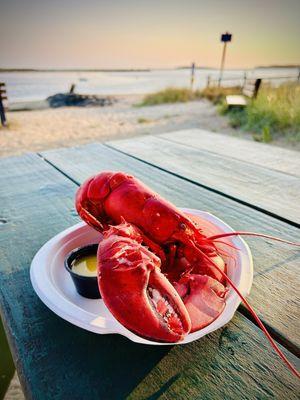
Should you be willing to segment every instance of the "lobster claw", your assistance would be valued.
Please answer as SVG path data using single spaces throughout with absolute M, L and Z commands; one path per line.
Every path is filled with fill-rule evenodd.
M 98 252 L 98 281 L 102 299 L 115 318 L 128 329 L 143 337 L 162 342 L 176 342 L 181 340 L 190 332 L 191 324 L 189 315 L 178 293 L 169 281 L 160 271 L 160 259 L 140 243 L 139 234 L 135 239 L 124 237 L 124 229 L 121 229 L 121 237 L 116 231 L 115 227 L 110 231 L 106 232 L 104 239 L 99 245 Z M 121 224 L 129 226 L 133 226 L 128 224 Z

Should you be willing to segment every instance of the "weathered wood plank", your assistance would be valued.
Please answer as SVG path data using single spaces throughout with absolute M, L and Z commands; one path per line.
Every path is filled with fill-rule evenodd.
M 300 158 L 298 152 L 270 145 L 247 140 L 223 134 L 208 131 L 200 129 L 191 129 L 187 130 L 176 131 L 160 135 L 159 136 L 173 142 L 184 144 L 200 150 L 206 150 L 214 153 L 243 161 L 290 174 L 300 177 Z
M 239 337 L 239 331 L 246 332 L 247 327 L 234 318 L 233 322 L 219 334 L 215 332 L 211 337 L 215 344 L 216 348 L 226 348 L 227 354 L 224 358 L 218 354 L 208 351 L 203 347 L 199 348 L 192 345 L 183 353 L 178 346 L 171 349 L 167 357 L 163 358 L 151 371 L 147 377 L 138 385 L 128 398 L 128 400 L 143 399 L 162 399 L 166 400 L 207 399 L 219 400 L 228 399 L 249 399 L 253 394 L 253 398 L 262 399 L 277 398 L 277 383 L 273 387 L 274 378 L 264 373 L 268 370 L 267 362 L 261 363 L 260 356 L 251 354 L 251 346 L 248 340 L 242 344 Z M 248 388 L 252 385 L 251 380 L 258 375 L 255 370 L 258 364 L 266 380 L 261 381 L 255 380 L 260 388 L 255 394 L 249 393 Z M 214 387 L 213 398 L 201 381 L 208 378 Z M 201 372 L 202 380 L 195 371 L 199 371 L 197 364 L 201 365 L 204 358 L 208 366 Z M 228 374 L 228 369 L 229 364 L 237 373 L 234 378 Z M 244 357 L 250 362 L 247 366 L 247 370 L 242 366 Z M 243 347 L 243 354 L 237 353 L 236 348 Z M 257 342 L 257 347 L 261 349 L 265 347 L 261 343 Z M 210 369 L 210 362 L 214 365 L 213 370 Z M 235 348 L 232 347 L 232 339 L 235 343 Z M 285 398 L 290 398 L 287 393 Z M 245 393 L 243 388 L 247 388 Z
M 155 136 L 144 136 L 129 140 L 123 140 L 111 142 L 111 146 L 124 152 L 198 183 L 211 188 L 273 214 L 277 215 L 285 220 L 300 224 L 300 202 L 295 202 L 295 199 L 300 198 L 300 177 L 296 177 L 230 158 L 206 152 L 193 147 L 167 141 Z
M 77 182 L 81 182 L 89 176 L 101 170 L 121 170 L 132 173 L 159 193 L 174 202 L 177 206 L 196 208 L 211 212 L 225 221 L 238 230 L 245 230 L 263 232 L 299 241 L 299 230 L 269 216 L 202 188 L 134 159 L 128 157 L 116 151 L 111 150 L 100 144 L 94 144 L 76 148 L 55 150 L 42 153 L 46 158 Z M 279 335 L 283 336 L 286 343 L 294 348 L 300 344 L 298 311 L 299 307 L 299 276 L 297 272 L 299 268 L 300 254 L 290 247 L 280 245 L 270 241 L 250 238 L 246 240 L 252 248 L 256 275 L 250 299 L 260 315 Z M 284 279 L 278 279 L 277 270 L 281 270 L 285 268 Z
M 14 157 L 0 160 L 1 173 L 0 178 L 0 202 L 1 206 L 0 215 L 0 271 L 0 310 L 6 327 L 11 348 L 22 385 L 29 399 L 33 397 L 35 377 L 30 375 L 30 371 L 39 368 L 43 369 L 43 365 L 36 362 L 43 354 L 47 354 L 47 319 L 53 322 L 53 316 L 41 303 L 33 291 L 29 278 L 29 267 L 32 259 L 37 250 L 52 236 L 79 220 L 73 207 L 73 197 L 76 189 L 75 185 L 47 165 L 37 155 L 28 155 L 21 158 Z M 50 324 L 49 335 L 57 335 L 56 331 Z
M 55 234 L 78 220 L 73 209 L 73 198 L 76 185 L 33 154 L 20 158 L 1 160 L 0 192 L 2 219 L 0 243 L 1 258 L 0 291 L 0 308 L 18 370 L 27 398 L 44 400 L 67 399 L 122 399 L 128 397 L 141 399 L 153 394 L 155 399 L 159 396 L 153 392 L 161 392 L 166 399 L 174 398 L 174 392 L 180 398 L 203 398 L 238 398 L 245 399 L 271 397 L 296 399 L 299 386 L 298 382 L 271 351 L 259 329 L 238 313 L 231 324 L 203 339 L 185 346 L 166 347 L 137 345 L 118 335 L 96 335 L 75 327 L 59 318 L 44 306 L 34 293 L 29 281 L 29 265 L 34 254 L 43 243 Z M 292 361 L 299 364 L 295 356 L 285 351 Z

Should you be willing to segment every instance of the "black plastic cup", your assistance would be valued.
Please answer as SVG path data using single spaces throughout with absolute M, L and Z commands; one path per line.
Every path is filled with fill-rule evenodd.
M 70 274 L 76 289 L 79 294 L 84 297 L 91 299 L 97 299 L 102 298 L 99 291 L 98 286 L 97 276 L 95 277 L 83 276 L 76 273 L 72 270 L 72 266 L 74 261 L 88 255 L 95 254 L 97 253 L 98 244 L 91 244 L 86 246 L 80 247 L 73 250 L 69 253 L 65 259 L 64 264 L 66 269 Z

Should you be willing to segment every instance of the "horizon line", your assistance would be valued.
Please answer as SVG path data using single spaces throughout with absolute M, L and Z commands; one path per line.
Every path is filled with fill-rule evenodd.
M 170 70 L 191 69 L 191 65 L 186 66 L 163 67 L 159 68 L 157 67 L 153 68 L 149 67 L 150 68 L 92 68 L 94 67 L 88 68 L 74 67 L 40 68 L 28 67 L 30 68 L 18 67 L 0 67 L 0 73 L 7 72 L 148 72 L 158 70 Z M 252 70 L 266 68 L 300 68 L 300 64 L 272 64 L 268 65 L 260 65 L 252 67 L 248 67 L 242 68 L 243 67 L 226 68 L 225 70 L 229 71 L 234 70 Z M 219 70 L 219 67 L 205 66 L 195 66 L 195 70 L 204 70 L 208 69 L 213 70 Z

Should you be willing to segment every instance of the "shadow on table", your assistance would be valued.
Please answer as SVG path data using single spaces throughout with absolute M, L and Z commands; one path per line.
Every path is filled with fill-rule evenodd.
M 65 396 L 72 393 L 72 389 L 65 387 L 72 384 L 75 398 L 85 399 L 95 398 L 102 399 L 122 399 L 127 397 L 162 359 L 166 356 L 173 346 L 153 346 L 137 344 L 132 342 L 128 339 L 119 335 L 99 335 L 87 332 L 70 325 L 61 320 L 58 324 L 68 325 L 63 327 L 65 345 L 61 352 L 61 359 L 63 367 L 70 364 L 70 369 L 63 372 L 63 378 L 64 384 L 63 392 Z M 60 390 L 57 386 L 53 393 L 55 398 L 58 394 Z M 54 382 L 62 382 L 61 376 L 53 379 Z M 55 355 L 56 361 L 52 361 L 48 360 L 52 365 L 56 363 L 58 354 Z M 150 398 L 153 400 L 157 398 L 158 393 L 156 393 Z M 162 388 L 158 391 L 161 393 L 168 388 Z M 60 372 L 62 367 L 58 367 L 58 371 L 53 373 L 55 374 Z M 62 343 L 55 343 L 61 349 Z M 167 382 L 164 386 L 169 386 Z
M 70 399 L 74 400 L 95 399 L 124 399 L 130 394 L 159 362 L 169 353 L 173 346 L 154 346 L 137 344 L 122 336 L 114 334 L 106 335 L 98 335 L 79 328 L 60 318 L 50 311 L 37 297 L 32 289 L 26 291 L 24 287 L 28 288 L 28 271 L 24 271 L 14 274 L 14 285 L 18 284 L 21 289 L 17 291 L 10 285 L 10 290 L 6 291 L 6 300 L 15 305 L 13 309 L 7 310 L 14 313 L 14 318 L 7 318 L 8 329 L 14 333 L 13 344 L 17 344 L 15 358 L 19 376 L 25 396 L 44 399 Z M 3 281 L 10 278 L 4 276 Z
M 117 398 L 121 399 L 126 397 L 150 372 L 167 354 L 171 350 L 173 346 L 152 346 L 137 344 L 132 342 L 126 338 L 118 335 L 109 335 L 96 338 L 96 343 L 92 340 L 92 348 L 95 353 L 92 357 L 89 357 L 93 367 L 95 368 L 96 375 L 99 380 L 99 384 L 97 384 L 97 395 L 101 398 L 110 394 L 109 398 Z
M 172 384 L 175 383 L 178 378 L 179 378 L 180 374 L 176 374 L 176 375 L 172 377 L 158 390 L 150 396 L 149 396 L 144 400 L 155 400 L 159 399 L 162 394 L 167 391 Z

